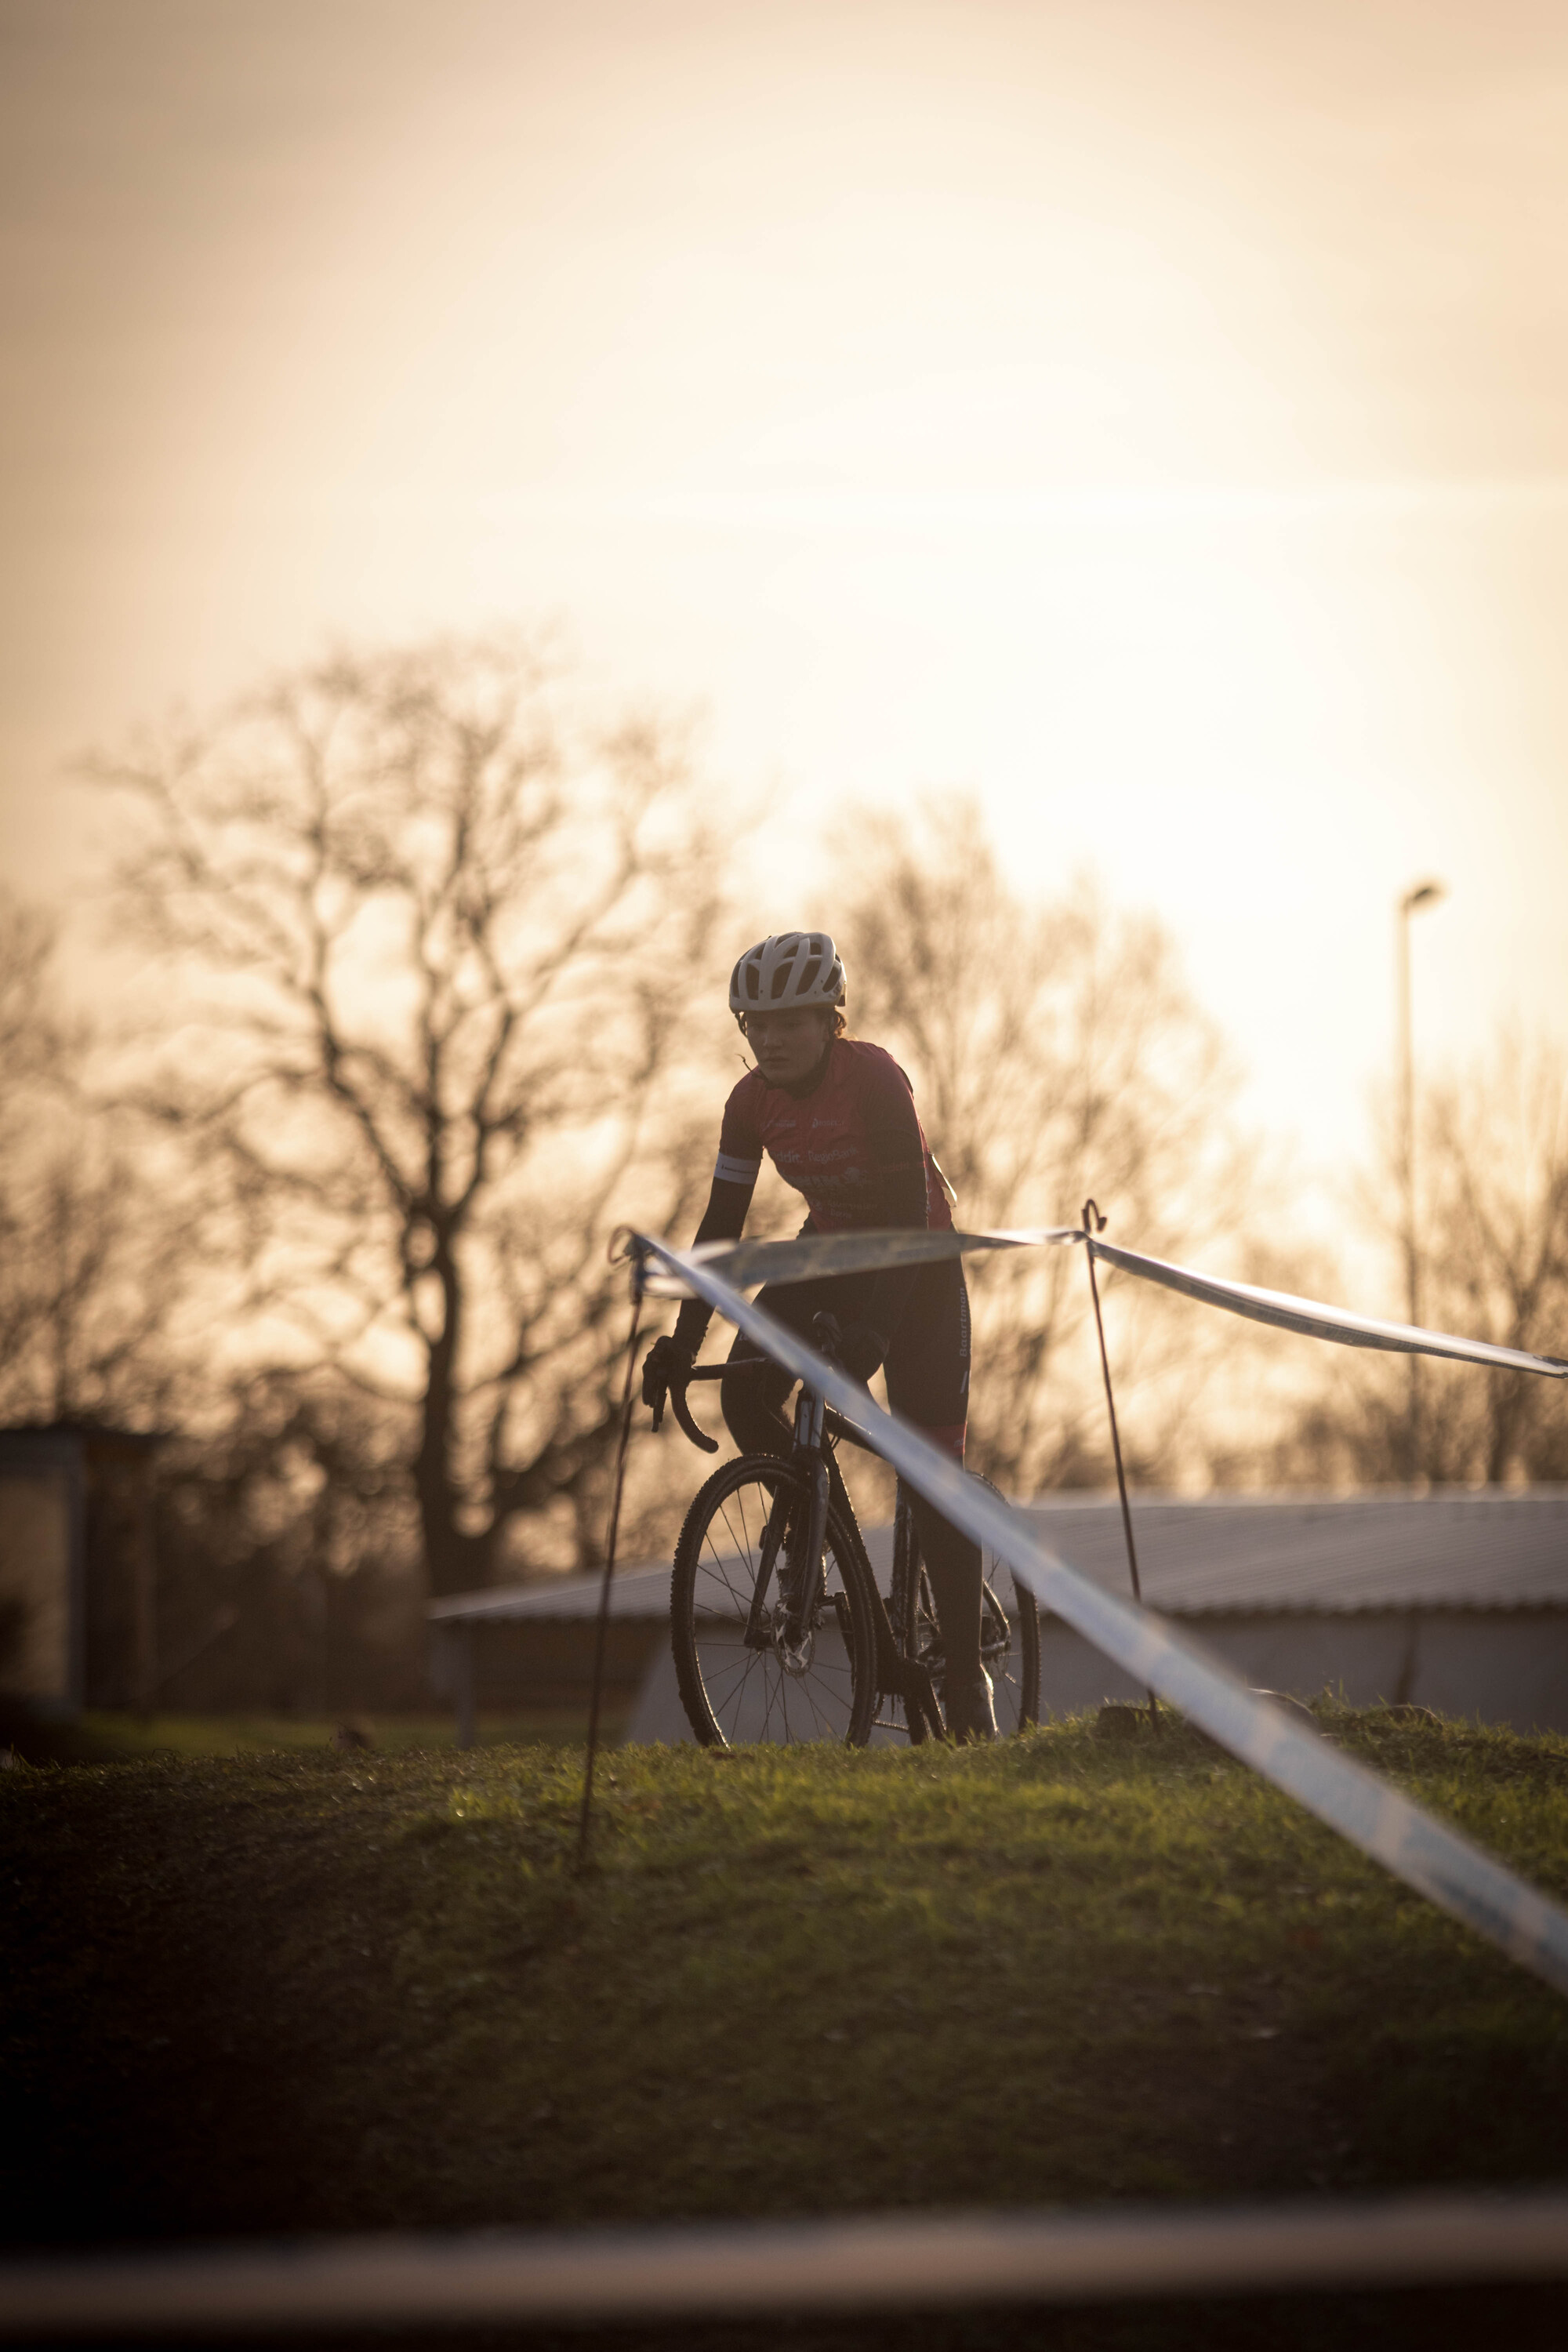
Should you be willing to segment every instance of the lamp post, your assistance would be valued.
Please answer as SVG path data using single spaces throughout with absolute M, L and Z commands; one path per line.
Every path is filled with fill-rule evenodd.
M 1400 1070 L 1400 1142 L 1407 1319 L 1414 1326 L 1420 1321 L 1420 1267 L 1416 1220 L 1415 1095 L 1409 936 L 1410 918 L 1415 911 L 1436 903 L 1447 894 L 1444 884 L 1429 879 L 1405 891 L 1397 902 L 1397 999 Z M 1410 1478 L 1418 1476 L 1421 1455 L 1421 1401 L 1420 1358 L 1408 1357 L 1407 1450 Z

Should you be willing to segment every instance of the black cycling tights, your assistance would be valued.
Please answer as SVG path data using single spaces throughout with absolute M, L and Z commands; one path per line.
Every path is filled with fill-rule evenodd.
M 953 1258 L 920 1267 L 911 1280 L 908 1304 L 885 1366 L 889 1404 L 949 1451 L 958 1452 L 967 1410 L 970 1333 L 967 1294 L 961 1263 Z M 973 1684 L 980 1675 L 981 1549 L 921 1497 L 910 1489 L 916 1527 L 941 1625 L 948 1674 L 956 1684 Z M 794 1434 L 781 1409 L 795 1381 L 781 1367 L 721 1382 L 721 1405 L 726 1423 L 741 1451 L 788 1456 Z M 857 1319 L 857 1290 L 868 1277 L 843 1276 L 765 1287 L 755 1304 L 809 1341 L 814 1315 L 832 1311 L 844 1324 Z M 731 1363 L 755 1360 L 762 1351 L 739 1334 L 727 1360 Z M 847 1500 L 837 1464 L 830 1462 L 831 1490 L 842 1506 Z

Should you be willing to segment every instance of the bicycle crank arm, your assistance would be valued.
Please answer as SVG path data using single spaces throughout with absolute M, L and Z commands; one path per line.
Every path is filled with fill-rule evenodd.
M 906 1694 L 906 1711 L 912 1721 L 916 1709 L 924 1719 L 924 1727 L 934 1738 L 943 1741 L 947 1737 L 947 1731 L 930 1671 L 922 1664 L 911 1664 L 909 1675 L 913 1688 Z
M 942 1741 L 948 1736 L 930 1671 L 921 1662 L 906 1657 L 897 1657 L 879 1677 L 885 1694 L 903 1701 L 909 1736 L 912 1744 L 919 1745 L 929 1736 Z

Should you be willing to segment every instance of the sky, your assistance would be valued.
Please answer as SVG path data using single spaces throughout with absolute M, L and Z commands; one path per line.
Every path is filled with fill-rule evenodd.
M 1430 876 L 1447 894 L 1412 925 L 1416 1037 L 1423 1069 L 1483 1053 L 1503 1020 L 1568 1036 L 1568 10 L 1512 0 L 1037 0 L 952 5 L 586 0 L 0 0 L 0 869 L 26 891 L 68 892 L 101 847 L 70 761 L 179 706 L 202 710 L 329 645 L 558 620 L 592 677 L 705 714 L 704 757 L 728 795 L 766 812 L 777 929 L 808 921 L 812 849 L 845 804 L 958 790 L 977 794 L 1018 889 L 1046 897 L 1089 870 L 1114 902 L 1159 913 L 1246 1071 L 1246 1111 L 1326 1183 L 1362 1156 L 1393 1058 L 1394 902 Z

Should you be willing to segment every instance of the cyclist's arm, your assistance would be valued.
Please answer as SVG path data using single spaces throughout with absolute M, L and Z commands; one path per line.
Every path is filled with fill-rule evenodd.
M 711 1188 L 709 1203 L 695 1235 L 693 1247 L 713 1241 L 736 1241 L 741 1237 L 757 1180 L 753 1174 L 749 1181 L 731 1181 L 716 1176 Z M 674 1331 L 675 1341 L 696 1356 L 703 1341 L 713 1309 L 703 1300 L 689 1297 L 679 1307 Z
M 893 1082 L 879 1086 L 866 1108 L 866 1135 L 878 1192 L 877 1223 L 889 1227 L 927 1228 L 928 1204 L 924 1149 L 911 1091 L 899 1071 Z M 864 1318 L 890 1347 L 904 1319 L 914 1279 L 914 1269 L 881 1268 L 873 1278 Z
M 694 1246 L 714 1241 L 739 1240 L 761 1171 L 763 1149 L 755 1117 L 754 1101 L 762 1081 L 754 1069 L 733 1089 L 725 1106 L 709 1203 L 694 1238 Z M 679 1308 L 673 1336 L 676 1343 L 696 1356 L 708 1329 L 713 1309 L 699 1299 L 687 1299 Z

